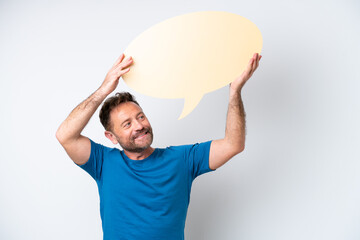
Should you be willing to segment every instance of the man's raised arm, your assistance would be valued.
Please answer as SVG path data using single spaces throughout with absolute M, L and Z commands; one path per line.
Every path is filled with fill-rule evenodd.
M 246 132 L 245 123 L 245 113 L 243 103 L 241 97 L 241 91 L 243 87 L 246 82 L 252 75 L 258 66 L 261 56 L 256 53 L 250 60 L 247 67 L 243 73 L 235 80 L 230 84 L 230 94 L 229 101 L 226 124 L 225 137 L 224 139 L 215 140 L 211 142 L 209 161 L 209 167 L 214 170 L 223 165 L 234 156 L 239 153 L 243 151 L 245 147 L 245 136 Z
M 90 156 L 91 148 L 91 144 L 89 139 L 80 134 L 98 107 L 109 94 L 115 90 L 119 82 L 119 78 L 130 70 L 130 66 L 134 60 L 130 57 L 124 60 L 124 54 L 121 54 L 107 74 L 101 86 L 89 97 L 76 107 L 59 127 L 56 133 L 56 137 L 60 143 L 64 148 L 71 159 L 77 164 L 81 165 L 86 163 Z

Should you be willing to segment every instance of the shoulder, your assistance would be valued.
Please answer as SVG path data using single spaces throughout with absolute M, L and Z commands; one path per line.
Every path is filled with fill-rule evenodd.
M 94 141 L 93 140 L 89 138 L 89 139 L 91 143 L 91 149 L 92 153 L 94 151 L 100 151 L 104 153 L 116 152 L 120 152 L 120 149 L 119 149 L 115 147 L 108 147 L 104 145 Z

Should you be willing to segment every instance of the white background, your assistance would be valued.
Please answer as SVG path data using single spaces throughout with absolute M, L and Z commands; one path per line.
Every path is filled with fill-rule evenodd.
M 56 129 L 74 107 L 99 87 L 107 72 L 115 60 L 135 37 L 153 25 L 174 16 L 197 11 L 227 11 L 244 16 L 256 24 L 262 33 L 264 41 L 261 64 L 256 72 L 243 89 L 243 97 L 247 118 L 247 138 L 245 151 L 214 172 L 202 175 L 194 181 L 185 232 L 187 239 L 223 240 L 228 239 L 263 240 L 314 239 L 352 240 L 360 239 L 360 175 L 359 131 L 360 113 L 359 81 L 360 5 L 358 0 L 334 1 L 283 1 L 279 0 L 221 1 L 198 0 L 186 1 L 53 1 L 4 1 L 0 2 L 0 104 L 1 109 L 0 140 L 1 151 L 0 184 L 0 239 L 102 239 L 102 234 L 97 187 L 95 181 L 69 159 L 55 137 Z M 194 111 L 183 120 L 177 120 L 182 110 L 183 99 L 169 100 L 147 97 L 130 90 L 122 82 L 117 89 L 134 93 L 149 118 L 154 130 L 154 147 L 160 147 L 205 141 L 223 137 L 228 99 L 228 87 L 206 94 Z M 104 136 L 97 112 L 85 129 L 84 134 L 108 146 L 113 146 Z

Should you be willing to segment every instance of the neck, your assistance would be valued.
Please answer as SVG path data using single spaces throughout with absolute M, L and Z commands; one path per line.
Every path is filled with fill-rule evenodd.
M 132 159 L 133 160 L 142 160 L 148 157 L 152 154 L 155 149 L 151 147 L 149 147 L 147 148 L 141 152 L 132 152 L 125 150 L 124 151 L 124 152 L 128 158 Z

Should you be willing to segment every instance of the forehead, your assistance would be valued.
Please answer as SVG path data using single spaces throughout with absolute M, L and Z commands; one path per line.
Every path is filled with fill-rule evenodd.
M 126 103 L 122 103 L 113 109 L 110 114 L 110 118 L 114 121 L 124 121 L 129 118 L 135 117 L 137 115 L 142 112 L 142 109 L 136 104 L 132 102 L 124 102 Z

